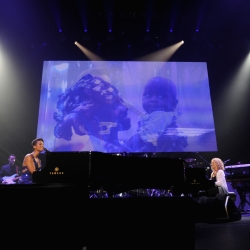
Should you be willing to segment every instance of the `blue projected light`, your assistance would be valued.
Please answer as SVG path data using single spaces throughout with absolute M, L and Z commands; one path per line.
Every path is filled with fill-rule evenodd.
M 217 147 L 212 107 L 211 102 L 207 66 L 205 62 L 169 62 L 93 61 L 45 61 L 43 67 L 39 114 L 38 120 L 37 137 L 42 137 L 46 143 L 46 147 L 50 149 L 54 148 L 58 151 L 89 151 L 112 152 L 200 152 L 217 151 Z

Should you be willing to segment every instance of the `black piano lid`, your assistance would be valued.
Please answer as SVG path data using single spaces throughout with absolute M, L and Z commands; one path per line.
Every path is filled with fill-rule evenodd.
M 184 176 L 184 163 L 182 159 L 177 159 L 158 157 L 160 158 L 154 157 L 151 158 L 131 156 L 127 157 L 120 154 L 110 154 L 93 151 L 88 151 L 84 152 L 51 152 L 46 155 L 46 163 L 42 171 L 34 174 L 33 177 L 34 182 L 58 182 L 62 183 L 67 182 L 80 182 L 86 179 L 103 179 L 121 182 L 147 182 L 158 183 L 164 185 L 173 185 L 177 183 L 183 183 L 185 179 Z

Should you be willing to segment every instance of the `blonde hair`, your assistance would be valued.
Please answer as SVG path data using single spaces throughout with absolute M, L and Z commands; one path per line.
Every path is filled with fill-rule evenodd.
M 225 170 L 223 161 L 219 158 L 214 158 L 210 161 L 212 162 L 216 162 L 218 167 L 218 169 L 220 169 L 224 171 Z

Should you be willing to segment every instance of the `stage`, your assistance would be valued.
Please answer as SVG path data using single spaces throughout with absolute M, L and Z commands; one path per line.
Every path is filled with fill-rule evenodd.
M 220 220 L 222 221 L 211 223 L 195 223 L 195 250 L 239 250 L 237 249 L 244 250 L 250 250 L 250 214 L 242 214 L 242 219 L 238 221 L 234 221 L 229 223 L 226 221 Z
M 122 198 L 90 199 L 86 198 L 86 194 L 83 186 L 65 185 L 1 185 L 0 188 L 2 205 L 1 209 L 3 218 L 2 223 L 3 230 L 2 239 L 8 243 L 6 249 L 18 249 L 16 248 L 35 249 L 61 249 L 79 250 L 86 246 L 88 250 L 95 249 L 179 249 L 184 245 L 188 249 L 195 249 L 195 226 L 193 200 L 189 197 L 164 197 L 160 198 L 152 197 Z

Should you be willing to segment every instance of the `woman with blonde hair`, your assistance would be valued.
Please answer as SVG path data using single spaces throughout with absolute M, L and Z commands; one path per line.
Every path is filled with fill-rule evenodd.
M 215 180 L 215 187 L 219 188 L 218 189 L 217 193 L 222 194 L 227 194 L 228 192 L 228 188 L 225 176 L 224 170 L 225 170 L 223 161 L 219 158 L 213 158 L 211 161 L 211 169 L 212 171 L 210 180 Z

